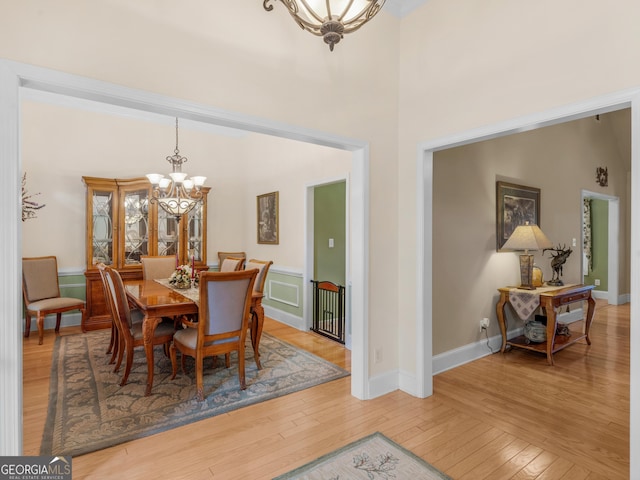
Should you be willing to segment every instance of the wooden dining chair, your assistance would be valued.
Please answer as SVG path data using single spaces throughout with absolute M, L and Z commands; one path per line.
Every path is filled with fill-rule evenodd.
M 102 283 L 104 296 L 108 311 L 111 316 L 111 334 L 108 348 L 106 352 L 107 354 L 111 354 L 111 358 L 108 364 L 114 364 L 117 357 L 119 344 L 119 336 L 115 318 L 111 306 L 111 301 L 106 269 L 107 266 L 103 263 L 99 263 L 95 265 L 98 269 Z
M 24 336 L 29 337 L 31 325 L 31 317 L 36 315 L 39 338 L 39 344 L 43 344 L 44 328 L 44 318 L 50 314 L 56 314 L 56 320 L 55 333 L 59 333 L 62 313 L 75 310 L 80 310 L 82 317 L 81 324 L 84 324 L 86 312 L 86 305 L 84 300 L 71 297 L 61 297 L 58 279 L 57 258 L 53 256 L 44 256 L 42 257 L 27 257 L 22 259 L 22 288 L 25 307 L 25 329 Z
M 273 263 L 273 261 L 266 261 L 254 259 L 249 259 L 245 265 L 245 269 L 257 269 L 258 273 L 254 284 L 253 293 L 264 294 L 264 289 L 268 272 L 270 267 Z M 252 309 L 250 313 L 248 327 L 251 333 L 251 341 L 258 369 L 262 368 L 259 358 L 259 353 L 258 348 L 257 337 L 259 334 L 256 329 L 254 323 L 258 321 L 257 312 Z
M 173 372 L 172 379 L 177 375 L 177 350 L 182 353 L 181 364 L 184 373 L 185 355 L 195 358 L 196 382 L 196 394 L 198 401 L 204 401 L 203 368 L 203 358 L 212 356 L 227 355 L 236 350 L 238 358 L 238 371 L 239 383 L 242 390 L 246 389 L 245 372 L 245 344 L 251 298 L 254 284 L 258 271 L 254 269 L 232 272 L 203 272 L 200 277 L 198 322 L 195 328 L 186 328 L 175 333 L 170 349 L 170 354 Z
M 243 268 L 246 257 L 246 252 L 218 252 L 218 267 L 220 272 L 241 270 Z
M 176 269 L 176 256 L 171 255 L 169 256 L 141 256 L 143 279 L 168 279 Z
M 126 385 L 133 363 L 134 348 L 144 346 L 144 341 L 142 331 L 142 314 L 138 309 L 130 310 L 123 281 L 118 271 L 106 266 L 104 270 L 109 292 L 108 300 L 112 315 L 117 325 L 119 341 L 117 362 L 114 371 L 118 371 L 124 355 L 126 358 L 125 368 L 120 385 Z M 167 353 L 175 330 L 172 322 L 161 322 L 155 328 L 152 345 L 165 345 L 165 353 Z M 154 368 L 154 365 L 147 365 L 147 368 Z

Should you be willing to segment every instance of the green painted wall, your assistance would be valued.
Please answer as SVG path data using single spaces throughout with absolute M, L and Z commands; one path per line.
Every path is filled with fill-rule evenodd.
M 297 317 L 303 317 L 303 294 L 302 277 L 299 275 L 291 275 L 269 271 L 265 284 L 265 297 L 263 300 L 263 305 L 272 307 Z
M 329 281 L 341 285 L 345 285 L 346 238 L 346 181 L 314 188 L 314 272 L 313 279 L 323 281 Z M 333 248 L 329 248 L 329 239 L 333 239 Z
M 584 283 L 590 285 L 594 285 L 596 279 L 600 279 L 600 285 L 596 286 L 595 290 L 608 291 L 608 201 L 597 199 L 591 199 L 592 250 L 593 260 L 592 271 L 584 277 Z

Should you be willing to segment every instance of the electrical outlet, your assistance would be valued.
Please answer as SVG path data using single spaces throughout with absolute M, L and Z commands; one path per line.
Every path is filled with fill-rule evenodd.
M 480 332 L 484 331 L 484 330 L 488 329 L 490 321 L 489 318 L 485 317 L 480 320 Z
M 595 279 L 594 281 L 594 285 L 596 286 L 600 286 L 601 282 L 600 283 L 600 279 Z

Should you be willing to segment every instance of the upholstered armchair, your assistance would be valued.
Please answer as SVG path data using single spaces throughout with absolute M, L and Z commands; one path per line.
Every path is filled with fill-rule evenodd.
M 172 380 L 177 375 L 177 350 L 182 354 L 181 363 L 183 373 L 185 364 L 184 360 L 186 355 L 193 357 L 196 361 L 196 394 L 198 401 L 204 401 L 203 358 L 220 355 L 227 355 L 227 367 L 230 353 L 236 351 L 238 359 L 238 373 L 240 389 L 246 389 L 245 372 L 245 345 L 251 299 L 254 284 L 258 271 L 255 269 L 231 272 L 201 272 L 199 288 L 200 292 L 199 316 L 196 327 L 177 331 L 174 335 L 170 350 L 173 371 Z
M 56 321 L 55 332 L 59 333 L 62 313 L 75 310 L 80 310 L 82 317 L 82 323 L 84 323 L 86 312 L 84 300 L 71 297 L 61 297 L 58 280 L 57 258 L 53 256 L 44 256 L 42 257 L 31 257 L 22 259 L 22 288 L 25 307 L 25 318 L 26 322 L 24 336 L 29 337 L 31 325 L 31 317 L 36 316 L 39 336 L 39 344 L 43 344 L 44 328 L 44 317 L 50 314 L 56 314 Z

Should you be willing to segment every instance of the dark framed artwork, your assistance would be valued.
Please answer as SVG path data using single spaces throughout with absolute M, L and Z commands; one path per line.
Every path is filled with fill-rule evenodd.
M 537 188 L 497 181 L 496 186 L 496 251 L 501 251 L 504 244 L 513 232 L 517 226 L 522 225 L 526 222 L 540 226 L 540 189 Z
M 279 244 L 278 197 L 278 191 L 257 196 L 257 244 Z

